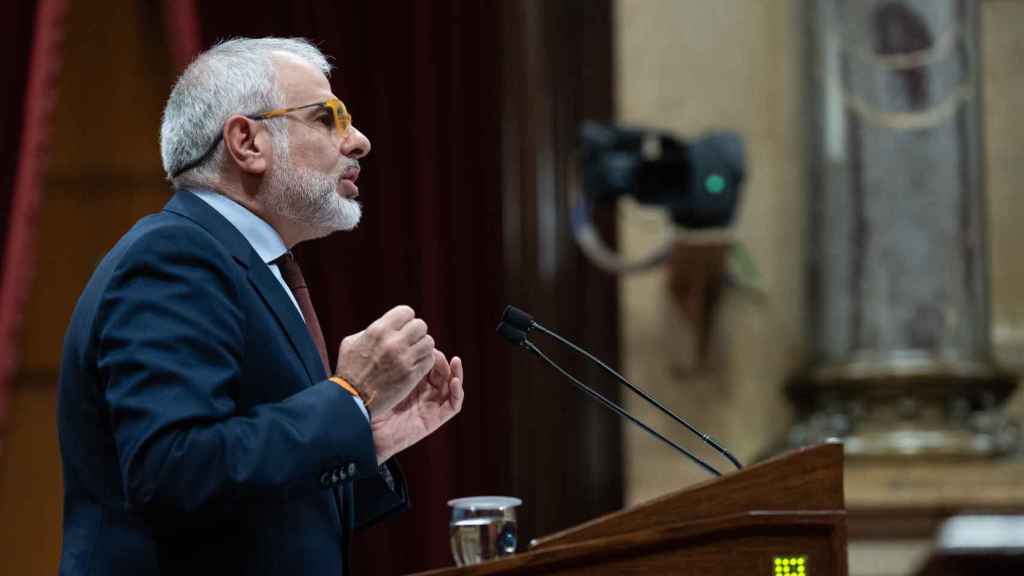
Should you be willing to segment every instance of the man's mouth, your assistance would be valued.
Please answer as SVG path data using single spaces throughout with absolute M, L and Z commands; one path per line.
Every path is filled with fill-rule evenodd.
M 350 166 L 344 170 L 341 177 L 342 179 L 351 181 L 354 184 L 358 178 L 361 169 L 357 166 Z
M 342 195 L 349 199 L 353 199 L 357 198 L 359 194 L 359 190 L 356 184 L 360 171 L 359 166 L 350 166 L 344 170 L 341 176 L 340 190 L 342 191 Z

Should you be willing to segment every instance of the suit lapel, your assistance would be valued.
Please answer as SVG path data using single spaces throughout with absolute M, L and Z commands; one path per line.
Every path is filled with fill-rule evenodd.
M 323 380 L 326 376 L 321 358 L 305 323 L 295 305 L 288 297 L 279 281 L 253 250 L 249 267 L 249 279 L 264 301 L 274 314 L 301 358 L 306 371 L 312 382 Z
M 319 353 L 298 310 L 288 296 L 284 288 L 241 233 L 213 208 L 190 192 L 181 190 L 165 205 L 165 210 L 185 217 L 197 223 L 219 240 L 242 267 L 247 269 L 249 280 L 278 321 L 301 360 L 311 382 L 323 380 L 326 376 Z

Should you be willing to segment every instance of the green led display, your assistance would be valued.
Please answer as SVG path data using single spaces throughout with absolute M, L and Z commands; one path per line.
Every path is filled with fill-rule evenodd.
M 711 174 L 705 179 L 704 184 L 705 188 L 709 193 L 716 194 L 720 193 L 726 188 L 726 182 L 725 178 L 718 174 Z
M 806 556 L 801 555 L 797 556 L 777 556 L 773 558 L 773 576 L 805 576 L 808 574 Z

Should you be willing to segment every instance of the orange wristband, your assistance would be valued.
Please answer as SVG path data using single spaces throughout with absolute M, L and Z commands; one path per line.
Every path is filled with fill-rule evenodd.
M 337 384 L 352 395 L 362 400 L 361 396 L 357 390 L 348 382 L 342 378 L 336 376 L 332 376 L 328 379 Z

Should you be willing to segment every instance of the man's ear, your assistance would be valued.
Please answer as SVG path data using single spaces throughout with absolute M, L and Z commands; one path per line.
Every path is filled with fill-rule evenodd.
M 223 128 L 223 137 L 228 155 L 242 172 L 252 175 L 261 175 L 267 170 L 269 159 L 271 154 L 269 133 L 255 121 L 240 115 L 235 115 L 228 119 Z

